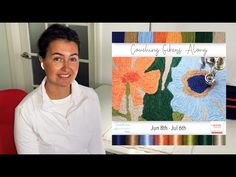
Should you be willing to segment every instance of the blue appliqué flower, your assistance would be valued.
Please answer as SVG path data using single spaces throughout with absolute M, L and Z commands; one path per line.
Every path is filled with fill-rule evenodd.
M 179 64 L 176 68 L 172 68 L 172 76 L 173 82 L 169 83 L 168 88 L 174 96 L 171 103 L 173 110 L 181 113 L 195 121 L 213 121 L 211 120 L 223 121 L 225 120 L 226 104 L 226 69 L 216 72 L 215 83 L 212 87 L 205 83 L 205 74 L 211 69 L 207 64 L 204 70 L 200 70 L 201 64 L 201 57 L 182 57 L 182 58 Z

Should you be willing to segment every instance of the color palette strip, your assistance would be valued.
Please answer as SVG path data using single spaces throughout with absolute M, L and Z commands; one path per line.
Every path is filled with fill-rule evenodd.
M 226 42 L 225 33 L 223 32 L 112 32 L 112 43 L 224 43 Z
M 150 145 L 226 145 L 226 136 L 224 135 L 112 135 L 112 145 L 145 145 L 143 146 Z

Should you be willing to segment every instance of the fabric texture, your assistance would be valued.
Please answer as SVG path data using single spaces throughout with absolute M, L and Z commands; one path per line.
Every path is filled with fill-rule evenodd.
M 16 149 L 14 141 L 14 114 L 16 106 L 20 103 L 20 102 L 27 94 L 28 93 L 23 90 L 17 89 L 9 89 L 5 90 L 0 90 L 0 154 L 16 154 Z
M 201 79 L 199 85 L 203 85 L 202 89 L 206 90 L 204 94 L 198 93 L 199 87 L 197 92 L 188 85 L 188 83 L 183 82 L 182 78 L 185 74 L 187 78 L 188 77 L 200 77 L 198 73 L 192 71 L 192 74 L 188 74 L 189 71 L 199 70 L 200 66 L 200 58 L 198 59 L 195 57 L 182 57 L 181 61 L 177 68 L 172 68 L 173 81 L 169 84 L 168 89 L 172 92 L 174 96 L 171 102 L 171 105 L 174 111 L 182 113 L 189 118 L 195 121 L 201 120 L 206 121 L 218 120 L 219 121 L 224 121 L 226 112 L 225 107 L 226 99 L 225 101 L 226 95 L 225 85 L 226 83 L 226 70 L 219 71 L 216 75 L 216 83 L 212 88 L 206 89 L 204 85 L 205 85 L 205 81 Z M 206 70 L 210 69 L 207 65 Z

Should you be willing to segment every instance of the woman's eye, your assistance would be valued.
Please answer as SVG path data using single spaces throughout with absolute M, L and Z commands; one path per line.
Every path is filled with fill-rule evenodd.
M 58 62 L 62 60 L 60 57 L 57 57 L 53 59 L 53 60 Z
M 69 61 L 73 62 L 77 62 L 78 59 L 75 57 L 69 59 L 71 60 Z

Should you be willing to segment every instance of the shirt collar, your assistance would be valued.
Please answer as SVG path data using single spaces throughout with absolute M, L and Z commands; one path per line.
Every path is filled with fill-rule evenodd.
M 74 80 L 72 83 L 71 88 L 71 97 L 72 107 L 77 107 L 86 99 L 87 99 L 86 93 L 80 88 L 78 82 Z M 42 97 L 42 107 L 43 109 L 47 109 L 53 106 L 55 106 L 54 105 L 50 98 L 49 98 L 45 88 L 45 84 L 47 79 L 46 75 L 45 77 L 40 85 L 40 89 Z

